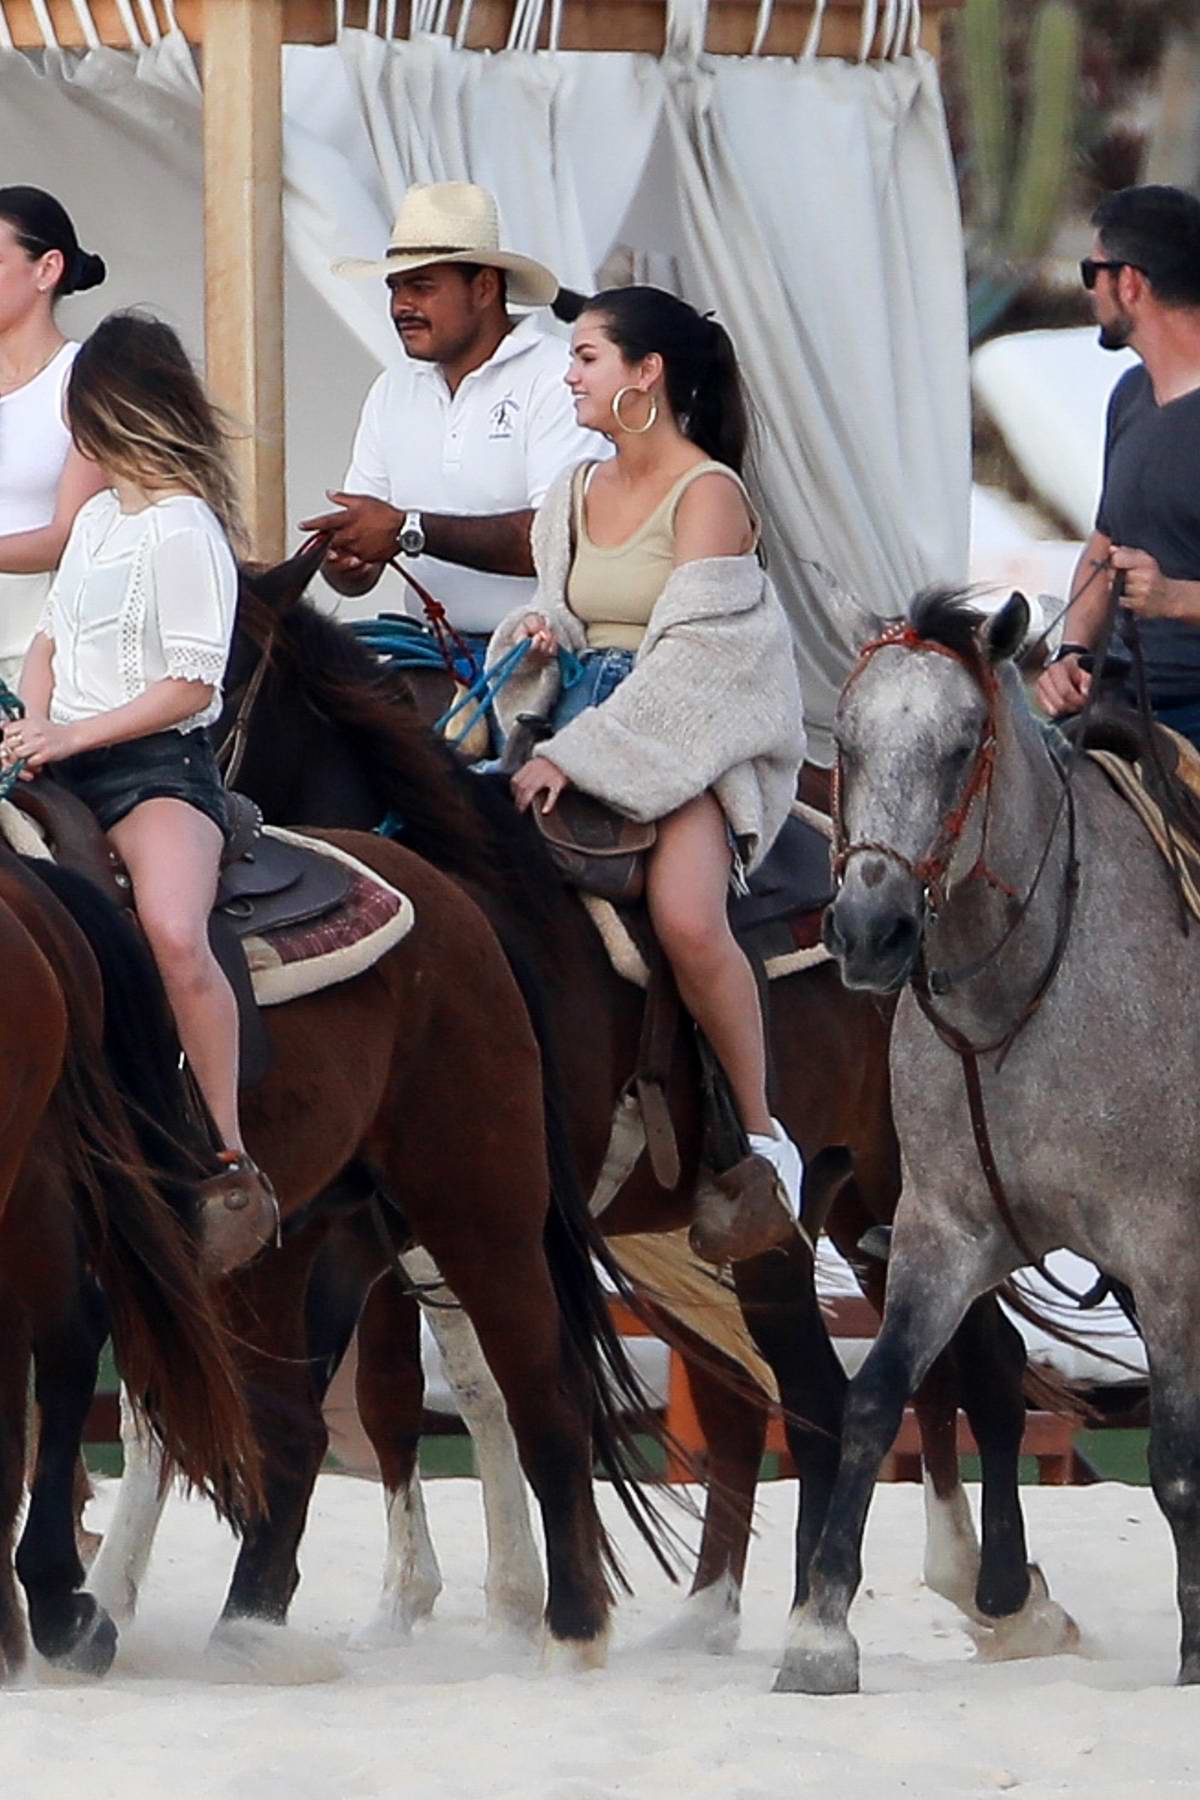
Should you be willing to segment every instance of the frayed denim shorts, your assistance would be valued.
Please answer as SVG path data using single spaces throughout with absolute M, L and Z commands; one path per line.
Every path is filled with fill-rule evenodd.
M 177 798 L 196 808 L 215 823 L 224 835 L 227 829 L 226 795 L 207 734 L 199 729 L 184 733 L 171 729 L 126 742 L 78 754 L 55 765 L 55 772 L 65 785 L 90 807 L 104 830 L 110 829 L 147 799 L 161 797 Z

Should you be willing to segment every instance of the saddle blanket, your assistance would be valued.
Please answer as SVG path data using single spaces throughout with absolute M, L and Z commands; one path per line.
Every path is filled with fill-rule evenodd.
M 266 826 L 265 834 L 339 862 L 351 871 L 351 887 L 344 901 L 323 916 L 241 939 L 258 1007 L 279 1005 L 351 979 L 367 971 L 408 934 L 415 919 L 410 899 L 348 852 L 324 840 L 313 840 L 280 828 Z M 51 855 L 36 823 L 6 800 L 0 803 L 0 835 L 17 854 L 47 860 Z
M 1100 766 L 1111 783 L 1131 807 L 1148 832 L 1165 861 L 1174 868 L 1176 859 L 1183 891 L 1189 911 L 1200 921 L 1200 846 L 1168 823 L 1159 804 L 1146 788 L 1142 762 L 1130 762 L 1108 750 L 1092 749 L 1087 755 Z M 1186 749 L 1186 756 L 1181 752 L 1176 774 L 1200 800 L 1200 761 L 1189 743 L 1179 740 Z

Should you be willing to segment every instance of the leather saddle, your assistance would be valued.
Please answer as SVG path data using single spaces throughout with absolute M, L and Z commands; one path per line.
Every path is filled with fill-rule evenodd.
M 248 1088 L 264 1077 L 272 1062 L 269 1041 L 258 1009 L 241 940 L 323 917 L 345 902 L 353 881 L 348 867 L 316 851 L 264 834 L 261 810 L 245 796 L 229 792 L 227 838 L 209 932 L 213 952 L 229 980 L 238 1003 L 241 1043 L 241 1085 Z M 19 783 L 9 798 L 38 826 L 55 861 L 92 879 L 121 909 L 133 908 L 131 879 L 89 807 L 49 773 L 30 783 Z

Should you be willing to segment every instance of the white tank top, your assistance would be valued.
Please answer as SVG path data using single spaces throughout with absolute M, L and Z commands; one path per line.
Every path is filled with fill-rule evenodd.
M 39 374 L 11 394 L 0 395 L 0 537 L 42 527 L 53 519 L 59 484 L 71 441 L 64 417 L 64 388 L 79 345 L 68 340 Z M 35 632 L 53 574 L 14 574 L 0 572 L 0 658 L 22 658 Z

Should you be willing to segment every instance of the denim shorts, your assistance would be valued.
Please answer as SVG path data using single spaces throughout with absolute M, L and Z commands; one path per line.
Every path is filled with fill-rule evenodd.
M 1190 741 L 1195 748 L 1200 749 L 1200 700 L 1171 705 L 1159 705 L 1152 708 L 1155 719 Z
M 117 745 L 80 753 L 54 766 L 62 782 L 90 807 L 104 830 L 109 830 L 146 799 L 161 797 L 179 798 L 213 820 L 223 834 L 227 828 L 225 792 L 206 732 L 198 729 L 185 733 L 170 729 Z
M 564 683 L 551 718 L 553 729 L 559 731 L 590 707 L 602 704 L 632 671 L 636 653 L 632 650 L 609 648 L 585 651 L 575 662 L 576 676 L 569 686 Z

